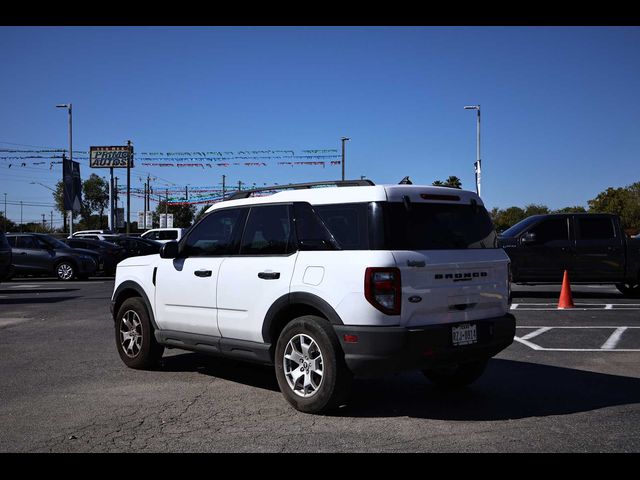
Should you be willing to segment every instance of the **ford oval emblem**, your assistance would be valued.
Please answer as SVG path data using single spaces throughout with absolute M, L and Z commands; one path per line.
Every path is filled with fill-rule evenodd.
M 419 296 L 412 296 L 407 300 L 412 303 L 417 303 L 421 302 L 422 298 Z

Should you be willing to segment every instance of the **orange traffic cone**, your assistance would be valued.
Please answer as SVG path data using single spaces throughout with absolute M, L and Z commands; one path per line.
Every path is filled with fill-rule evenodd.
M 558 309 L 574 308 L 574 305 L 572 297 L 571 288 L 570 284 L 567 270 L 565 270 L 564 273 L 562 287 L 558 305 Z

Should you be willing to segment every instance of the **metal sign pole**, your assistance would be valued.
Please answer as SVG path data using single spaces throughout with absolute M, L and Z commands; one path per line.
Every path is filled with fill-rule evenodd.
M 127 164 L 127 217 L 126 234 L 129 235 L 130 233 L 130 177 L 130 173 L 132 158 L 133 157 L 132 152 L 131 142 L 129 139 L 126 144 L 129 148 L 129 156 Z

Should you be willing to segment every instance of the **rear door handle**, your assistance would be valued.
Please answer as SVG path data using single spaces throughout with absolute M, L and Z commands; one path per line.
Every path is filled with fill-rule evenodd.
M 196 270 L 198 271 L 194 271 L 194 275 L 198 276 L 199 277 L 211 277 L 212 273 L 212 271 L 210 270 Z
M 259 278 L 268 280 L 273 279 L 279 279 L 280 277 L 280 272 L 259 272 L 258 275 Z

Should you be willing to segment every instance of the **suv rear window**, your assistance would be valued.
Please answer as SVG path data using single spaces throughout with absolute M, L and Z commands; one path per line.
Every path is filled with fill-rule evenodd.
M 383 203 L 384 229 L 384 241 L 386 249 L 395 250 L 431 250 L 454 249 L 490 248 L 497 248 L 497 236 L 489 214 L 483 206 L 463 204 L 411 203 L 407 209 L 403 203 L 394 202 L 392 203 Z

